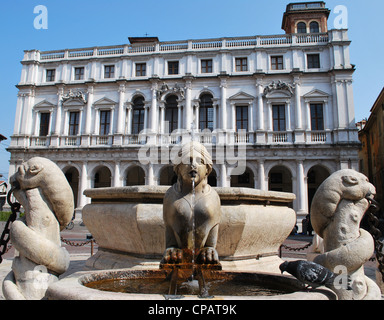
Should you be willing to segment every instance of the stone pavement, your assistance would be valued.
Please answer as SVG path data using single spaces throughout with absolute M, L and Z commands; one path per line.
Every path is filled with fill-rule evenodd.
M 89 232 L 84 225 L 75 224 L 75 227 L 71 230 L 65 230 L 61 232 L 61 235 L 64 240 L 69 241 L 72 245 L 70 245 L 63 243 L 70 255 L 70 264 L 69 269 L 59 278 L 63 278 L 78 271 L 86 270 L 85 262 L 91 255 L 91 244 L 89 243 L 79 246 L 74 246 L 72 244 L 82 244 L 88 240 L 87 236 Z M 308 249 L 302 250 L 292 250 L 292 248 L 302 248 L 307 246 L 312 240 L 311 236 L 296 235 L 294 236 L 290 236 L 283 244 L 290 249 L 282 249 L 282 258 L 285 260 L 305 260 Z M 3 261 L 0 265 L 0 300 L 5 300 L 2 291 L 2 283 L 4 278 L 11 270 L 14 253 L 14 249 L 12 247 L 3 257 Z M 368 277 L 375 280 L 376 262 L 368 262 L 365 266 L 365 272 Z M 93 249 L 93 253 L 97 253 L 97 245 L 95 244 Z M 4 229 L 4 224 L 0 222 L 0 231 Z

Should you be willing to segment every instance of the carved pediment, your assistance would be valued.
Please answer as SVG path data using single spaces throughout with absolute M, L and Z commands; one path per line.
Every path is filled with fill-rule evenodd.
M 104 97 L 100 99 L 95 102 L 94 101 L 94 105 L 100 106 L 101 105 L 115 105 L 118 103 L 108 98 Z
M 329 95 L 321 90 L 316 89 L 314 90 L 313 90 L 302 96 L 307 99 L 319 98 L 324 99 L 328 99 L 329 97 Z
M 79 90 L 74 92 L 71 90 L 69 90 L 69 92 L 63 95 L 62 98 L 63 104 L 68 104 L 68 102 L 73 101 L 79 101 L 83 103 L 81 104 L 85 104 L 86 103 L 85 94 L 81 91 Z
M 292 94 L 290 92 L 286 91 L 278 90 L 274 90 L 276 91 L 272 91 L 264 95 L 267 99 L 280 99 L 278 98 L 285 99 L 289 98 L 288 99 L 292 97 Z
M 56 105 L 46 100 L 44 100 L 36 104 L 33 108 L 36 109 L 52 109 L 56 107 Z
M 167 83 L 163 82 L 163 83 L 157 91 L 157 99 L 160 100 L 167 95 L 171 93 L 174 93 L 178 95 L 180 99 L 184 99 L 185 97 L 185 88 L 181 86 L 177 83 L 172 87 L 170 87 Z
M 294 93 L 294 87 L 290 84 L 278 80 L 277 82 L 273 81 L 268 85 L 266 86 L 264 90 L 264 94 L 267 98 L 280 96 L 278 97 L 291 97 Z
M 247 101 L 251 101 L 255 99 L 253 96 L 244 92 L 240 92 L 230 97 L 229 100 L 235 100 L 239 101 L 240 100 Z
M 63 106 L 66 107 L 83 107 L 85 103 L 85 102 L 82 101 L 78 99 L 68 99 L 70 100 L 63 101 Z

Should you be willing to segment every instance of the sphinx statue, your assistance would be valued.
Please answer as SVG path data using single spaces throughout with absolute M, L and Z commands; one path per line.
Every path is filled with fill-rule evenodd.
M 63 172 L 51 161 L 45 158 L 35 157 L 22 164 L 17 171 L 10 179 L 13 190 L 13 194 L 23 207 L 25 211 L 25 216 L 13 222 L 10 231 L 11 241 L 17 252 L 12 265 L 12 270 L 5 278 L 3 284 L 4 297 L 9 300 L 38 300 L 43 299 L 50 283 L 57 281 L 59 275 L 65 272 L 69 265 L 69 255 L 65 248 L 61 247 L 60 233 L 71 220 L 74 212 L 74 203 L 72 190 Z
M 374 252 L 374 241 L 370 233 L 360 228 L 360 223 L 369 206 L 369 202 L 365 197 L 376 192 L 375 188 L 364 175 L 354 170 L 347 169 L 338 171 L 324 181 L 317 191 L 313 199 L 311 207 L 311 219 L 312 225 L 317 235 L 323 239 L 323 252 L 315 257 L 314 261 L 333 271 L 345 269 L 352 282 L 352 291 L 340 286 L 335 290 L 340 300 L 370 300 L 381 299 L 381 293 L 377 284 L 364 274 L 364 264 L 370 259 Z
M 199 264 L 219 264 L 219 259 L 216 247 L 219 224 L 221 217 L 221 208 L 219 195 L 208 183 L 208 177 L 212 169 L 212 160 L 211 156 L 203 145 L 195 141 L 192 141 L 183 145 L 178 155 L 180 162 L 175 165 L 174 169 L 177 176 L 177 182 L 165 194 L 163 205 L 163 216 L 166 229 L 166 249 L 162 259 L 161 264 L 176 264 L 186 262 L 191 262 L 189 257 L 185 256 L 192 251 L 196 254 L 195 262 Z

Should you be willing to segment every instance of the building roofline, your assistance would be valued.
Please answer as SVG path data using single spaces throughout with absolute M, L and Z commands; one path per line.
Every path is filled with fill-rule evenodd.
M 360 130 L 363 131 L 369 131 L 369 127 L 370 127 L 372 122 L 375 117 L 376 116 L 374 112 L 378 108 L 379 104 L 380 101 L 384 101 L 384 86 L 383 88 L 379 94 L 372 107 L 370 110 L 371 114 L 370 115 L 366 121 L 366 123 L 363 129 Z M 383 104 L 384 106 L 384 103 Z

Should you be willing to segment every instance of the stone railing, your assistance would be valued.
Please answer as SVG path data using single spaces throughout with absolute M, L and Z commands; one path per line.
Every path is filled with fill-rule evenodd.
M 133 46 L 128 44 L 124 45 L 62 50 L 37 52 L 37 54 L 29 54 L 33 51 L 27 51 L 24 60 L 34 60 L 47 61 L 67 59 L 77 59 L 95 57 L 130 55 L 153 53 L 175 52 L 188 51 L 197 51 L 217 49 L 230 49 L 249 48 L 268 47 L 296 45 L 317 44 L 327 43 L 329 39 L 328 33 L 321 33 L 317 34 L 295 34 L 269 35 L 244 37 L 209 39 L 161 42 L 139 46 Z
M 218 130 L 211 132 L 198 132 L 194 133 L 194 139 L 203 144 L 213 145 L 220 144 L 245 144 L 249 145 L 258 144 L 272 145 L 283 144 L 293 144 L 297 142 L 296 131 L 282 131 L 280 132 L 266 131 L 261 135 L 254 132 L 226 132 Z M 147 136 L 146 134 L 132 134 L 124 135 L 121 142 L 115 141 L 114 135 L 92 135 L 88 146 L 95 147 L 111 146 L 115 143 L 121 143 L 122 146 L 130 146 L 143 145 L 147 143 L 153 143 L 157 145 L 176 145 L 182 143 L 187 135 L 187 140 L 191 138 L 190 134 L 184 134 L 180 132 L 169 134 L 151 134 Z M 332 131 L 306 131 L 304 140 L 302 142 L 310 144 L 316 144 L 333 143 L 333 136 Z M 83 136 L 61 136 L 60 147 L 77 147 L 84 144 Z M 30 147 L 48 147 L 52 146 L 51 136 L 42 137 L 35 136 L 30 138 Z

